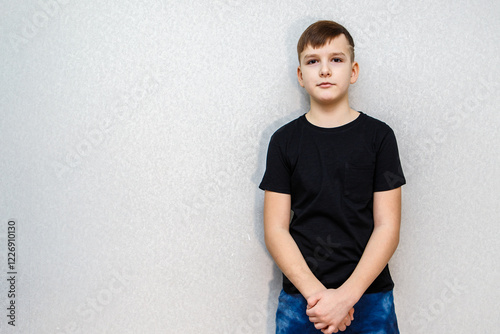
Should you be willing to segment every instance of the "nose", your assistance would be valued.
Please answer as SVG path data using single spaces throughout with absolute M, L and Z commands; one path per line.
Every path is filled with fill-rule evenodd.
M 320 70 L 320 76 L 323 77 L 327 77 L 331 75 L 331 70 L 327 63 L 324 62 L 321 67 Z

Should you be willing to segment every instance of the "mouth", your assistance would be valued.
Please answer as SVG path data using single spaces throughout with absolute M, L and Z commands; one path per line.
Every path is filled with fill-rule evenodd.
M 326 88 L 330 87 L 334 85 L 335 84 L 327 82 L 323 82 L 317 85 L 318 86 L 322 88 Z

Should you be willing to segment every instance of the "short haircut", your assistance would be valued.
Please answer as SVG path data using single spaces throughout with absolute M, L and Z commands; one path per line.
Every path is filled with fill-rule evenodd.
M 328 43 L 329 41 L 342 34 L 345 36 L 349 44 L 350 57 L 352 63 L 354 60 L 354 42 L 352 37 L 345 27 L 333 21 L 321 20 L 310 25 L 302 34 L 298 42 L 297 47 L 298 58 L 300 64 L 300 55 L 309 44 L 311 47 L 316 48 L 320 47 Z

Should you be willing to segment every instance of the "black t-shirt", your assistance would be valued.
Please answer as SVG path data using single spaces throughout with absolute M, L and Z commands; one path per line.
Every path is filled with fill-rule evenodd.
M 344 125 L 333 128 L 324 128 L 313 125 L 303 115 L 278 129 L 271 138 L 268 149 L 266 170 L 259 188 L 275 192 L 290 194 L 293 214 L 289 229 L 292 236 L 313 273 L 328 288 L 337 288 L 345 282 L 354 270 L 360 259 L 373 230 L 373 192 L 398 188 L 406 183 L 401 166 L 396 140 L 393 130 L 386 124 L 361 112 L 356 119 Z M 391 290 L 394 285 L 387 265 L 365 293 L 371 293 Z M 298 293 L 298 289 L 283 275 L 283 288 L 288 293 Z

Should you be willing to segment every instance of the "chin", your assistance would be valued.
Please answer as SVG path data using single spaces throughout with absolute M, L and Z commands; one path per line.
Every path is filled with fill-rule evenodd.
M 329 97 L 327 98 L 317 98 L 316 101 L 323 104 L 331 104 L 341 100 L 335 97 Z

